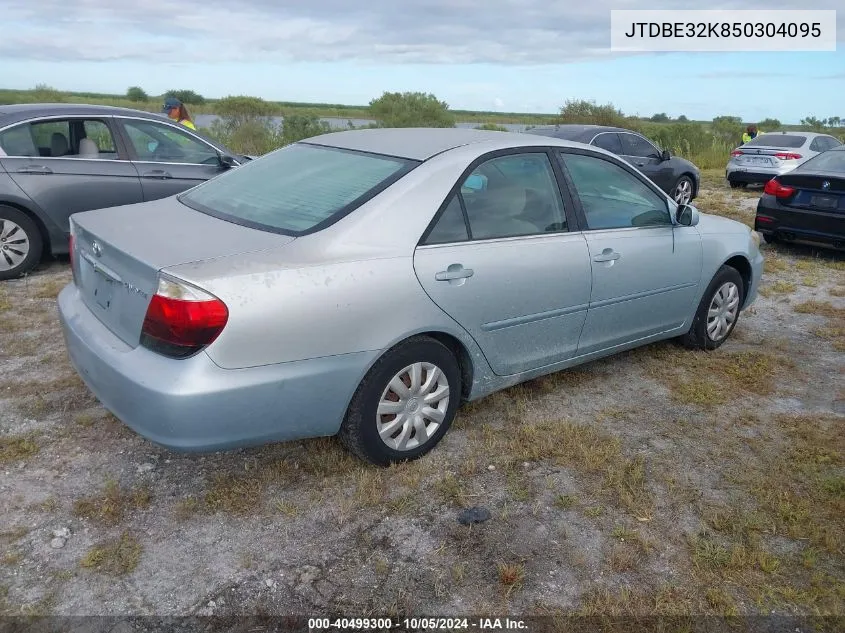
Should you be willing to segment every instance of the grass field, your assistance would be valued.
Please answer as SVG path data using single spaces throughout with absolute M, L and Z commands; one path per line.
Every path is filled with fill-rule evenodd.
M 594 616 L 845 615 L 845 380 L 845 260 L 828 252 L 765 245 L 765 272 L 758 302 L 742 316 L 732 338 L 715 353 L 689 352 L 672 343 L 657 344 L 517 386 L 463 408 L 452 430 L 432 454 L 416 462 L 383 470 L 366 466 L 346 454 L 332 438 L 208 455 L 176 455 L 142 440 L 100 406 L 76 376 L 66 358 L 56 314 L 56 293 L 71 279 L 66 261 L 45 264 L 29 277 L 0 286 L 0 615 L 79 614 L 342 614 L 346 615 L 569 614 Z M 750 224 L 758 192 L 729 190 L 716 170 L 706 173 L 699 208 Z M 468 528 L 455 521 L 459 509 L 477 505 L 491 510 L 491 520 Z M 628 619 L 623 630 L 652 630 L 645 621 Z

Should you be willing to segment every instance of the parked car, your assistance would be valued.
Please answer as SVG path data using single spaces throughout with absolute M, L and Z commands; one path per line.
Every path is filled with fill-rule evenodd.
M 596 146 L 620 156 L 640 170 L 678 203 L 687 204 L 697 197 L 700 186 L 700 170 L 691 162 L 678 156 L 672 156 L 668 150 L 661 149 L 654 143 L 642 135 L 627 129 L 606 126 L 565 124 L 561 125 L 540 126 L 528 129 L 526 133 L 546 135 Z
M 429 451 L 446 433 L 459 405 L 523 381 L 661 339 L 680 337 L 688 346 L 715 350 L 730 336 L 740 314 L 756 297 L 762 266 L 758 235 L 745 225 L 678 204 L 626 162 L 602 150 L 543 136 L 461 129 L 367 129 L 326 134 L 282 148 L 175 197 L 71 216 L 73 282 L 60 291 L 58 305 L 67 349 L 74 367 L 100 401 L 131 428 L 156 443 L 180 451 L 207 451 L 338 433 L 349 450 L 376 465 L 415 458 Z
M 787 174 L 775 177 L 766 184 L 756 209 L 755 228 L 762 233 L 767 243 L 779 240 L 803 242 L 841 249 L 845 248 L 845 145 L 840 145 L 806 161 L 801 165 Z
M 179 193 L 248 160 L 198 133 L 175 123 L 161 115 L 121 108 L 72 104 L 26 104 L 0 106 L 0 233 L 6 241 L 0 247 L 0 280 L 19 276 L 34 268 L 44 252 L 55 255 L 67 253 L 69 216 L 76 212 L 153 200 Z
M 750 184 L 764 184 L 773 178 L 790 172 L 806 161 L 824 151 L 842 145 L 840 141 L 831 135 L 808 132 L 788 132 L 784 131 L 760 134 L 750 141 L 738 147 L 731 152 L 731 157 L 726 167 L 726 178 L 732 188 L 740 188 Z

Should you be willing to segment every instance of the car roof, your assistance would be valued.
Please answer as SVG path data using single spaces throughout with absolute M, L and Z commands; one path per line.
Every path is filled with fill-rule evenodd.
M 485 150 L 502 149 L 513 147 L 545 145 L 550 144 L 535 136 L 522 133 L 459 128 L 372 128 L 368 129 L 335 132 L 305 139 L 305 143 L 366 152 L 419 161 L 424 161 L 439 154 L 459 147 L 481 143 L 486 144 Z M 568 145 L 559 140 L 555 145 Z
M 529 134 L 544 135 L 571 140 L 591 139 L 596 135 L 603 132 L 624 132 L 638 134 L 635 131 L 618 127 L 587 124 L 561 124 L 559 125 L 550 125 L 536 126 L 525 131 Z
M 148 118 L 153 120 L 166 118 L 161 114 L 153 113 L 145 111 L 111 106 L 58 103 L 32 103 L 28 104 L 0 105 L 0 128 L 11 124 L 37 117 L 58 116 L 115 116 L 120 115 L 141 118 Z

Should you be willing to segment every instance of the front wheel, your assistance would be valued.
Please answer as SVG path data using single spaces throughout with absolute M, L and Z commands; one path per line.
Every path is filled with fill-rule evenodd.
M 353 397 L 339 433 L 340 440 L 349 450 L 360 458 L 375 465 L 386 466 L 392 463 L 415 459 L 429 452 L 443 437 L 454 419 L 461 396 L 461 372 L 455 356 L 445 345 L 429 337 L 415 337 L 397 345 L 380 358 L 363 379 Z
M 703 296 L 696 313 L 690 330 L 680 340 L 686 347 L 698 349 L 714 350 L 723 344 L 731 334 L 737 323 L 745 293 L 745 285 L 741 276 L 735 268 L 723 265 L 717 272 Z
M 0 205 L 0 280 L 14 279 L 32 270 L 39 262 L 43 247 L 41 235 L 35 223 L 28 215 L 16 208 Z
M 677 204 L 689 204 L 693 198 L 694 185 L 691 179 L 687 176 L 681 176 L 676 183 L 672 191 L 672 197 Z

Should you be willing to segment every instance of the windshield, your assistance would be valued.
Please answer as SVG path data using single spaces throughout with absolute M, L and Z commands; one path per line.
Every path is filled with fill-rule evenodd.
M 807 161 L 798 168 L 802 172 L 827 172 L 845 174 L 845 151 L 840 150 L 829 151 L 819 154 Z
M 411 170 L 419 162 L 368 153 L 297 143 L 236 168 L 182 194 L 178 199 L 191 208 L 235 223 L 291 235 L 299 235 L 319 230 L 343 217 Z
M 807 141 L 807 136 L 780 134 L 761 134 L 743 145 L 746 147 L 751 146 L 763 146 L 783 148 L 799 148 Z

